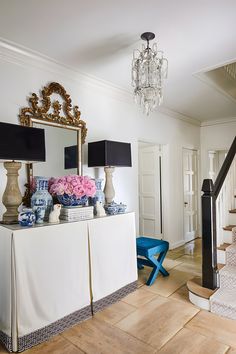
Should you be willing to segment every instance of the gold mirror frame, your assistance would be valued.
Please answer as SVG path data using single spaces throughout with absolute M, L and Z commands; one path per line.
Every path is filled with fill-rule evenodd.
M 87 132 L 86 123 L 80 117 L 81 113 L 78 106 L 72 107 L 70 95 L 66 91 L 63 86 L 55 82 L 53 82 L 44 87 L 41 92 L 42 98 L 40 99 L 34 92 L 29 99 L 30 107 L 21 108 L 19 116 L 20 125 L 32 127 L 34 123 L 42 124 L 77 131 L 78 161 L 78 174 L 82 175 L 82 146 L 85 142 Z M 30 204 L 30 177 L 33 176 L 33 168 L 32 164 L 27 164 L 27 180 L 25 196 L 23 198 L 23 202 L 26 206 Z M 58 100 L 52 102 L 50 96 L 54 93 L 60 95 L 63 101 L 62 105 Z M 39 102 L 41 99 L 41 104 L 39 107 Z M 60 114 L 63 112 L 64 116 Z

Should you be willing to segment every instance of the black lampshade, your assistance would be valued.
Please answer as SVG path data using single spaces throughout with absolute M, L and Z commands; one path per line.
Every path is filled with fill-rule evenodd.
M 72 145 L 74 146 L 69 146 L 64 148 L 64 168 L 67 169 L 77 168 L 78 166 L 78 146 L 76 145 Z
M 132 166 L 131 159 L 131 144 L 129 143 L 120 142 L 105 140 L 101 141 L 88 143 L 88 167 L 111 166 L 117 166 L 130 167 Z
M 44 129 L 28 127 L 6 123 L 0 122 L 0 160 L 17 160 L 30 162 L 39 161 L 45 161 L 45 138 Z

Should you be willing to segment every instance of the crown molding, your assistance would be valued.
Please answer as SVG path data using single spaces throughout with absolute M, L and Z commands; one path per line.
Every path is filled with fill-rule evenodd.
M 233 123 L 236 123 L 236 117 L 227 117 L 229 118 L 224 118 L 216 120 L 205 121 L 201 123 L 201 127 L 217 125 Z
M 236 103 L 236 99 L 233 97 L 228 93 L 224 90 L 212 80 L 209 77 L 208 78 L 206 73 L 200 73 L 192 75 L 207 85 L 212 88 L 216 91 L 224 96 L 228 99 L 233 103 Z
M 0 60 L 27 68 L 32 67 L 58 75 L 62 75 L 66 78 L 76 82 L 85 87 L 91 88 L 91 86 L 101 91 L 114 98 L 130 104 L 134 104 L 132 92 L 116 85 L 110 82 L 80 71 L 73 67 L 68 66 L 59 62 L 52 58 L 38 52 L 17 44 L 13 42 L 0 37 Z M 202 124 L 198 120 L 162 106 L 154 113 L 159 112 L 168 116 L 188 123 L 199 127 Z
M 190 117 L 178 112 L 163 106 L 162 106 L 160 107 L 159 107 L 158 111 L 173 118 L 183 121 L 196 126 L 201 126 L 201 122 L 198 120 L 192 117 Z
M 25 68 L 31 67 L 45 71 L 58 75 L 63 75 L 67 79 L 74 81 L 85 87 L 91 88 L 91 86 L 107 92 L 105 93 L 109 95 L 127 102 L 131 102 L 132 98 L 132 94 L 129 91 L 119 87 L 110 82 L 80 71 L 73 67 L 68 66 L 57 61 L 45 55 L 38 52 L 4 39 L 0 37 L 0 59 L 6 62 L 21 66 Z

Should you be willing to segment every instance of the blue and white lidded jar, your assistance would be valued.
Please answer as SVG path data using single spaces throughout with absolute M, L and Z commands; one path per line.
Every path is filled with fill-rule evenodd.
M 36 223 L 39 224 L 43 223 L 44 221 L 48 221 L 49 217 L 49 214 L 52 208 L 53 204 L 53 202 L 52 197 L 48 191 L 48 178 L 44 177 L 35 177 L 36 181 L 36 192 L 32 195 L 31 200 L 31 206 L 35 214 L 36 218 Z
M 94 196 L 90 198 L 90 204 L 94 206 L 94 212 L 96 216 L 96 203 L 97 201 L 102 204 L 103 207 L 105 203 L 105 196 L 103 191 L 102 190 L 102 183 L 103 179 L 99 178 L 95 178 L 97 179 L 94 179 L 96 187 L 96 192 Z
M 30 208 L 24 208 L 20 213 L 18 217 L 19 224 L 22 226 L 27 227 L 32 227 L 34 224 L 36 220 L 36 217 L 32 209 Z

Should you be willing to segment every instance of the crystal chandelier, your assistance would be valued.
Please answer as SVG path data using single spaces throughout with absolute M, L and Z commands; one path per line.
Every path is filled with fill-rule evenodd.
M 149 46 L 149 41 L 155 38 L 155 34 L 150 32 L 146 32 L 141 35 L 141 39 L 147 41 L 147 46 L 142 45 L 142 52 L 136 49 L 133 54 L 132 71 L 132 86 L 134 86 L 134 95 L 136 103 L 138 103 L 143 107 L 143 111 L 148 115 L 152 111 L 159 105 L 162 103 L 163 97 L 162 91 L 163 83 L 163 79 L 167 78 L 168 62 L 166 58 L 163 58 L 163 52 L 157 50 L 157 45 L 158 44 L 154 43 L 151 49 Z

